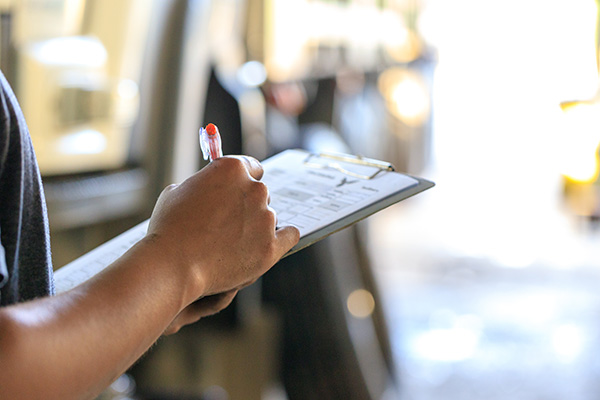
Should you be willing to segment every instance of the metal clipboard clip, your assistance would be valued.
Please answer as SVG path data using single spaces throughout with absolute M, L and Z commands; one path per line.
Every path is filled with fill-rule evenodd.
M 304 164 L 309 167 L 321 169 L 333 169 L 345 174 L 356 178 L 368 180 L 372 179 L 382 172 L 395 170 L 392 164 L 382 161 L 363 157 L 359 155 L 333 154 L 325 153 L 313 154 L 315 153 L 310 153 L 304 161 Z M 351 171 L 341 165 L 340 162 L 376 168 L 375 172 L 369 175 L 361 174 Z M 326 159 L 328 163 L 319 163 L 314 161 L 315 158 Z

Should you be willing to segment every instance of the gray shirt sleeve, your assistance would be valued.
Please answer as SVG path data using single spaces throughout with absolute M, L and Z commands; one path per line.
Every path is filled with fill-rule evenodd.
M 0 306 L 28 300 L 53 293 L 53 281 L 48 222 L 42 183 L 33 148 L 26 123 L 15 96 L 4 76 L 0 72 L 0 292 Z

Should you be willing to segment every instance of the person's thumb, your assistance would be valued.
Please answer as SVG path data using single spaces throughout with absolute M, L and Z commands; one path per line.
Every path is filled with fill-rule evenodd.
M 300 233 L 297 227 L 290 225 L 279 227 L 276 231 L 276 235 L 281 251 L 280 258 L 297 244 L 300 238 Z

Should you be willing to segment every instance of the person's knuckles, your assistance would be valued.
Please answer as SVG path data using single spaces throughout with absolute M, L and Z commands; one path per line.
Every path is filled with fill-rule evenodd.
M 249 187 L 249 193 L 252 197 L 252 199 L 256 201 L 261 205 L 267 206 L 269 198 L 269 190 L 267 186 L 264 182 L 260 181 L 252 181 Z
M 241 161 L 246 165 L 247 171 L 254 179 L 259 180 L 261 179 L 264 173 L 264 169 L 259 161 L 253 157 L 249 156 L 238 156 Z
M 213 164 L 219 168 L 223 168 L 225 172 L 235 177 L 244 178 L 250 176 L 255 179 L 259 179 L 262 174 L 262 167 L 260 163 L 251 161 L 251 158 L 243 156 L 226 156 L 213 161 Z
M 178 184 L 174 183 L 167 185 L 163 190 L 163 192 L 168 193 L 172 191 L 178 187 Z
M 267 228 L 271 231 L 269 232 L 274 234 L 277 224 L 277 214 L 275 210 L 271 207 L 267 205 L 265 212 L 265 224 L 267 224 L 266 228 Z

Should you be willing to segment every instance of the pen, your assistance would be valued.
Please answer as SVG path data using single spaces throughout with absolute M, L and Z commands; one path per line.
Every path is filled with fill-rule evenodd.
M 210 123 L 205 128 L 201 127 L 199 131 L 199 137 L 201 149 L 205 160 L 209 159 L 210 162 L 215 161 L 214 160 L 223 156 L 221 138 L 217 127 L 214 124 Z

